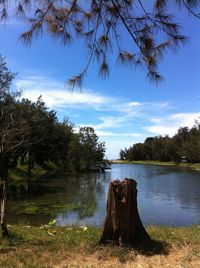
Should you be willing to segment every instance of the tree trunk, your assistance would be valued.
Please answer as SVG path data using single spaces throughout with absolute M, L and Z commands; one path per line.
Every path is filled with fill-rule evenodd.
M 4 238 L 8 237 L 9 233 L 8 234 L 7 223 L 7 213 L 6 209 L 7 201 L 7 184 L 8 186 L 7 178 L 4 178 L 3 185 L 1 200 L 1 221 L 2 237 Z
M 3 145 L 1 145 L 0 148 L 0 180 L 2 180 L 2 184 L 1 199 L 1 211 L 0 220 L 2 233 L 2 237 L 5 238 L 9 235 L 7 227 L 7 213 L 6 209 L 7 203 L 7 196 L 8 178 L 8 166 L 6 160 L 5 154 L 3 153 L 4 151 Z
M 102 235 L 100 241 L 100 243 L 114 242 L 118 245 L 125 246 L 131 246 L 136 245 L 140 243 L 145 242 L 151 240 L 145 229 L 140 219 L 137 207 L 137 190 L 136 188 L 137 184 L 135 180 L 125 178 L 125 180 L 123 181 L 116 180 L 111 182 L 109 186 L 107 205 L 107 214 Z

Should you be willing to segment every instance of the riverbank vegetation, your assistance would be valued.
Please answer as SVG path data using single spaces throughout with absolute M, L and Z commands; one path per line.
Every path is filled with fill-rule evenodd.
M 8 68 L 4 59 L 0 54 L 0 175 L 1 197 L 1 219 L 2 235 L 5 237 L 9 235 L 6 227 L 6 209 L 8 185 L 10 178 L 22 175 L 23 170 L 16 168 L 26 166 L 29 175 L 34 168 L 43 170 L 48 169 L 50 165 L 76 172 L 90 171 L 98 164 L 106 165 L 107 161 L 103 159 L 105 155 L 105 143 L 101 142 L 92 127 L 80 127 L 79 130 L 75 130 L 75 126 L 65 117 L 62 122 L 58 120 L 55 111 L 49 109 L 43 101 L 40 95 L 35 103 L 22 97 L 20 92 L 12 92 L 11 85 L 15 75 Z M 10 173 L 15 169 L 15 173 L 11 176 Z
M 137 143 L 130 147 L 131 148 L 125 149 L 120 151 L 120 160 L 137 161 L 157 161 L 164 162 L 187 163 L 200 163 L 200 124 L 197 120 L 195 124 L 190 130 L 188 127 L 183 127 L 179 128 L 177 133 L 171 139 L 168 135 L 164 136 L 149 137 L 142 143 Z
M 5 268 L 10 267 L 35 267 L 39 268 L 48 267 L 104 267 L 124 267 L 200 267 L 200 230 L 199 226 L 184 227 L 159 227 L 151 226 L 146 228 L 153 241 L 141 248 L 134 249 L 132 248 L 125 248 L 112 245 L 100 246 L 98 243 L 100 235 L 102 231 L 100 228 L 95 228 L 83 226 L 81 227 L 65 227 L 43 226 L 39 227 L 25 226 L 10 226 L 9 229 L 12 234 L 8 240 L 4 240 L 0 239 L 0 266 Z

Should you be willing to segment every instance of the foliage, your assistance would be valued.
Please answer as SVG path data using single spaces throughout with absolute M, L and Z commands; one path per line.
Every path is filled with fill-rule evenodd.
M 17 100 L 16 102 L 17 93 L 10 92 L 10 85 L 14 77 L 14 74 L 8 70 L 5 60 L 4 60 L 0 54 L 0 178 L 6 176 L 6 169 L 11 165 L 12 165 L 8 158 L 11 156 L 12 152 L 16 151 L 24 142 L 24 131 L 27 127 L 26 120 L 22 120 L 21 115 L 21 109 L 17 109 Z
M 56 224 L 56 220 L 54 220 L 56 219 L 52 220 L 46 225 L 41 226 L 40 229 L 44 229 L 47 233 L 48 235 L 53 236 L 56 234 L 56 229 L 55 228 Z
M 54 38 L 58 39 L 65 45 L 71 44 L 73 40 L 81 39 L 88 51 L 87 61 L 81 72 L 73 77 L 68 81 L 71 86 L 81 86 L 84 76 L 93 59 L 98 63 L 100 75 L 104 78 L 109 75 L 109 64 L 108 59 L 109 54 L 114 55 L 117 63 L 120 64 L 134 66 L 141 66 L 145 68 L 147 76 L 150 80 L 157 81 L 161 80 L 162 78 L 158 71 L 158 64 L 165 54 L 169 49 L 175 51 L 180 45 L 184 45 L 187 39 L 181 32 L 181 28 L 179 24 L 174 21 L 174 16 L 170 15 L 171 2 L 163 0 L 146 1 L 136 0 L 137 1 L 129 0 L 74 0 L 70 1 L 58 0 L 28 0 L 20 1 L 18 0 L 10 2 L 6 0 L 0 1 L 0 21 L 6 21 L 13 12 L 17 18 L 28 24 L 28 30 L 22 34 L 20 38 L 26 45 L 30 45 L 33 38 L 46 32 Z M 173 4 L 174 9 L 174 13 L 183 8 L 195 17 L 200 18 L 198 12 L 199 4 L 199 0 L 175 0 Z
M 4 59 L 1 55 L 0 53 L 0 85 L 1 89 L 0 94 L 1 101 L 2 99 L 9 90 L 10 86 L 12 81 L 15 76 L 15 74 L 9 71 L 9 70 Z
M 73 124 L 65 117 L 62 123 L 58 121 L 55 111 L 48 109 L 40 96 L 36 102 L 32 102 L 26 99 L 20 99 L 20 94 L 12 93 L 10 87 L 14 75 L 9 71 L 3 58 L 0 57 L 0 144 L 0 174 L 8 169 L 13 168 L 19 163 L 22 165 L 28 165 L 29 172 L 33 169 L 34 165 L 47 166 L 48 162 L 77 171 L 82 170 L 91 170 L 98 162 L 103 162 L 105 154 L 105 144 L 98 141 L 98 137 L 92 127 L 84 127 L 80 128 L 79 132 L 75 134 Z
M 120 160 L 148 160 L 169 161 L 173 161 L 177 162 L 186 161 L 190 163 L 200 163 L 200 124 L 197 120 L 195 124 L 190 130 L 188 127 L 183 127 L 179 128 L 178 133 L 171 138 L 168 136 L 161 137 L 163 136 L 150 137 L 146 139 L 144 143 L 137 143 L 132 146 L 128 149 L 120 150 Z
M 98 142 L 98 137 L 95 132 L 93 128 L 89 127 L 81 127 L 79 131 L 79 137 L 81 149 L 82 158 L 81 159 L 81 167 L 82 165 L 84 170 L 85 169 L 87 170 L 94 166 L 98 163 L 100 162 L 101 163 L 105 153 L 105 143 L 103 142 Z

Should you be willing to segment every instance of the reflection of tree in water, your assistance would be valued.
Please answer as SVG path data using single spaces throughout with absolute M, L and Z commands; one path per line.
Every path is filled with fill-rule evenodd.
M 18 218 L 23 221 L 33 224 L 40 224 L 48 222 L 50 218 L 54 218 L 58 213 L 63 212 L 66 214 L 71 211 L 75 211 L 78 215 L 79 218 L 90 217 L 94 214 L 98 207 L 97 199 L 103 197 L 105 190 L 105 186 L 110 178 L 110 173 L 104 173 L 100 174 L 87 174 L 77 175 L 65 174 L 59 177 L 49 178 L 43 178 L 35 182 L 24 182 L 17 185 L 12 185 L 10 189 L 10 197 L 8 205 L 9 217 L 12 222 L 16 222 Z
M 76 177 L 75 181 L 70 180 L 65 180 L 65 186 L 67 198 L 67 202 L 72 205 L 72 210 L 77 211 L 79 218 L 83 218 L 87 216 L 93 216 L 98 207 L 97 200 L 97 198 L 102 198 L 104 194 L 105 190 L 105 182 L 107 185 L 108 181 L 108 177 L 106 173 L 102 174 L 98 174 L 93 173 L 95 174 L 86 174 L 79 176 L 81 177 Z
M 66 180 L 65 182 L 66 188 L 65 186 L 68 204 L 72 204 L 72 210 L 77 211 L 79 218 L 82 218 L 86 216 L 92 216 L 97 208 L 96 195 L 96 191 L 95 193 L 96 187 L 96 180 L 95 176 L 91 176 L 90 175 L 86 176 L 82 176 L 78 178 L 77 178 L 76 182 L 72 182 L 71 180 Z

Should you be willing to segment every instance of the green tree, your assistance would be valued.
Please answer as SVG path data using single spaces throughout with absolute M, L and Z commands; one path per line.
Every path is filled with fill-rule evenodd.
M 93 152 L 95 152 L 98 138 L 94 131 L 94 129 L 90 127 L 81 127 L 79 131 L 79 139 L 81 146 L 81 151 L 82 155 L 81 160 L 81 165 L 83 169 L 88 170 L 89 170 L 91 166 L 93 166 L 95 162 L 95 158 L 93 156 Z
M 195 124 L 190 130 L 188 127 L 183 127 L 179 128 L 177 134 L 171 138 L 167 135 L 163 137 L 162 136 L 150 137 L 146 139 L 144 143 L 137 143 L 130 147 L 127 151 L 126 158 L 124 159 L 131 160 L 152 160 L 167 161 L 171 161 L 180 162 L 183 156 L 186 157 L 187 162 L 200 162 L 200 125 L 197 120 Z M 119 151 L 123 153 L 123 150 Z
M 109 163 L 104 159 L 105 155 L 105 143 L 103 142 L 99 142 L 99 139 L 94 130 L 92 127 L 81 127 L 78 133 L 74 133 L 71 140 L 69 144 L 67 158 L 68 168 L 72 171 L 91 171 L 95 166 L 97 164 L 107 165 Z
M 52 131 L 50 136 L 47 136 L 46 142 L 47 144 L 47 150 L 45 150 L 45 152 L 47 151 L 49 155 L 49 160 L 60 166 L 65 167 L 67 167 L 68 163 L 67 157 L 69 149 L 69 145 L 73 137 L 73 126 L 66 118 L 62 123 L 55 121 L 53 125 Z
M 0 170 L 1 192 L 1 220 L 2 236 L 7 238 L 8 234 L 6 219 L 7 217 L 6 209 L 8 181 L 8 172 L 11 168 L 15 167 L 17 163 L 17 159 L 25 154 L 27 155 L 35 145 L 40 143 L 46 135 L 46 129 L 44 123 L 44 119 L 41 115 L 42 108 L 45 105 L 39 100 L 35 104 L 28 101 L 19 101 L 20 93 L 13 93 L 10 88 L 14 75 L 7 67 L 5 60 L 0 56 Z
M 87 170 L 91 170 L 91 168 L 95 166 L 97 163 L 101 163 L 103 161 L 105 153 L 105 144 L 104 142 L 100 142 L 98 141 L 98 137 L 92 127 L 81 127 L 79 131 L 79 140 L 81 148 L 80 155 L 81 153 L 81 169 Z
M 0 179 L 2 183 L 1 196 L 1 220 L 2 236 L 4 237 L 8 236 L 8 233 L 6 221 L 6 203 L 7 197 L 8 175 L 8 170 L 13 164 L 11 160 L 13 159 L 13 154 L 22 147 L 27 145 L 25 137 L 26 133 L 28 130 L 28 126 L 27 122 L 28 118 L 21 116 L 23 112 L 21 108 L 18 104 L 17 98 L 17 94 L 12 93 L 10 90 L 10 86 L 13 79 L 14 75 L 7 67 L 5 60 L 0 56 Z
M 52 153 L 51 148 L 53 145 L 52 138 L 53 134 L 52 134 L 54 127 L 54 123 L 56 120 L 56 113 L 53 111 L 49 111 L 46 106 L 41 97 L 34 103 L 30 102 L 26 100 L 22 100 L 22 104 L 28 109 L 30 117 L 31 118 L 29 122 L 30 130 L 27 137 L 30 141 L 36 141 L 25 151 L 28 167 L 30 172 L 33 167 L 35 163 L 39 165 L 44 165 L 44 162 L 50 160 Z
M 121 149 L 119 154 L 120 158 L 120 160 L 124 160 L 127 159 L 127 149 L 126 148 L 123 150 Z
M 0 10 L 1 20 L 3 21 L 9 18 L 9 12 L 15 10 L 17 18 L 28 23 L 28 30 L 22 34 L 21 38 L 25 44 L 29 45 L 34 37 L 41 34 L 42 32 L 46 32 L 51 36 L 60 40 L 64 45 L 68 45 L 74 40 L 80 39 L 85 45 L 88 51 L 87 60 L 81 72 L 69 80 L 69 84 L 73 87 L 80 86 L 89 66 L 93 59 L 96 60 L 99 66 L 99 73 L 105 78 L 109 73 L 109 67 L 108 56 L 111 52 L 115 57 L 117 63 L 128 64 L 138 66 L 142 66 L 146 69 L 147 77 L 151 80 L 158 81 L 162 78 L 158 70 L 158 64 L 166 52 L 170 49 L 174 51 L 181 45 L 185 44 L 187 39 L 181 32 L 181 28 L 170 13 L 171 1 L 161 0 L 146 1 L 140 0 L 75 0 L 68 1 L 62 0 L 18 0 L 14 1 L 2 0 L 0 3 Z M 173 12 L 179 12 L 180 8 L 186 9 L 191 14 L 200 19 L 199 12 L 200 3 L 199 0 L 174 0 L 173 7 L 178 9 Z
M 191 129 L 186 132 L 187 134 L 185 135 L 187 135 L 182 143 L 182 155 L 186 156 L 187 161 L 190 162 L 194 163 L 195 162 L 200 162 L 200 126 L 198 122 L 196 122 L 196 123 Z
M 69 148 L 67 156 L 68 163 L 68 167 L 70 170 L 71 171 L 75 171 L 79 172 L 81 170 L 81 166 L 82 150 L 81 145 L 80 143 L 78 134 L 74 134 L 72 139 L 69 144 Z

